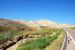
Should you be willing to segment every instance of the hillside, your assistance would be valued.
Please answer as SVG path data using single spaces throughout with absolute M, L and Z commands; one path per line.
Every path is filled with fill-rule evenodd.
M 56 39 L 56 37 L 58 37 L 59 34 L 57 33 L 62 32 L 62 29 L 59 29 L 64 27 L 73 27 L 72 25 L 68 25 L 68 24 L 58 24 L 58 23 L 52 21 L 49 21 L 49 20 L 35 20 L 35 21 L 13 21 L 14 20 L 2 19 L 2 18 L 0 18 L 0 45 L 2 45 L 2 47 L 1 48 L 5 47 L 4 48 L 8 48 L 8 46 L 10 46 L 11 45 L 12 46 L 12 44 L 16 43 L 22 39 L 30 38 L 31 39 L 31 38 L 39 38 L 35 40 L 35 45 L 34 45 L 34 43 L 33 44 L 30 42 L 30 44 L 27 44 L 26 43 L 24 45 L 26 45 L 29 46 L 30 48 L 34 49 L 34 48 L 31 46 L 34 45 L 35 46 L 36 45 L 37 46 L 35 49 L 44 49 L 51 44 L 49 44 L 50 39 L 53 39 L 51 42 L 53 42 Z M 50 34 L 53 34 L 54 36 L 53 37 L 51 36 L 51 37 L 49 37 Z M 62 41 L 60 40 L 58 41 L 56 40 L 57 42 Z M 44 48 L 41 48 L 39 46 L 44 47 Z M 44 41 L 46 41 L 46 43 L 44 44 Z M 23 48 L 27 50 L 28 48 Z M 40 44 L 44 44 L 44 45 L 40 45 Z M 25 47 L 25 46 L 21 46 L 21 47 Z M 58 45 L 63 44 L 61 43 Z M 38 42 L 41 42 L 41 43 L 38 43 Z M 36 44 L 39 44 L 39 45 L 36 45 Z M 22 50 L 19 46 L 20 49 Z M 33 40 L 32 42 L 34 42 Z M 56 48 L 58 48 L 57 46 Z M 45 38 L 47 38 L 45 39 Z M 56 33 L 56 34 L 55 33 Z M 55 34 L 55 35 L 54 34 Z M 41 37 L 41 38 L 40 38 Z M 52 37 L 52 38 L 51 37 Z M 54 39 L 53 38 L 54 38 Z M 56 43 L 57 44 L 57 43 Z M 18 49 L 19 50 L 19 49 Z M 30 50 L 31 50 L 31 49 Z
M 8 28 L 16 30 L 30 30 L 30 28 L 29 27 L 18 22 L 12 20 L 4 19 L 0 18 L 0 27 Z
M 0 44 L 3 44 L 7 42 L 7 41 L 12 39 L 15 38 L 15 37 L 23 34 L 23 31 L 32 31 L 32 28 L 31 28 L 26 25 L 24 25 L 18 22 L 12 20 L 4 19 L 0 18 Z

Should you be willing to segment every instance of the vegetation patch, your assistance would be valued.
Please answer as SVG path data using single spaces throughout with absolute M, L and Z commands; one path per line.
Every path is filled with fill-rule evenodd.
M 57 33 L 51 36 L 44 36 L 35 40 L 29 41 L 18 46 L 17 50 L 45 50 L 45 48 L 49 45 L 56 39 L 57 39 L 60 34 L 62 30 L 54 30 L 56 31 L 53 31 Z
M 72 27 L 70 28 L 75 30 L 75 27 Z
M 22 35 L 22 31 L 18 30 L 14 30 L 7 28 L 0 28 L 0 45 L 9 40 L 12 40 L 15 36 Z
M 62 46 L 64 39 L 64 32 L 62 32 L 56 40 L 54 40 L 52 44 L 45 48 L 45 50 L 60 50 Z

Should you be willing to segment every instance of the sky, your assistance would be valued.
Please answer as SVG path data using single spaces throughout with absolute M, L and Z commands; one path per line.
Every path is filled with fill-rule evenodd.
M 75 24 L 75 1 L 73 0 L 0 0 L 0 18 L 2 18 L 14 20 L 33 20 L 46 19 L 60 23 Z

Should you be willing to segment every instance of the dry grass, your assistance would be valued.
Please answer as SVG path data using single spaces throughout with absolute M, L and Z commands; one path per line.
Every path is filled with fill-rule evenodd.
M 61 34 L 58 39 L 55 40 L 52 44 L 45 48 L 47 49 L 44 50 L 60 50 L 63 43 L 64 37 L 64 33 L 61 33 Z

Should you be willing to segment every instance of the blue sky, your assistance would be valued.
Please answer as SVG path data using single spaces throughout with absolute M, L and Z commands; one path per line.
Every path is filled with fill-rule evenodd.
M 22 20 L 27 20 L 25 19 L 29 20 L 32 20 L 45 19 L 51 20 L 56 22 L 61 23 L 75 24 L 75 1 L 73 0 L 0 0 L 0 18 L 3 18 L 15 20 L 17 19 Z

